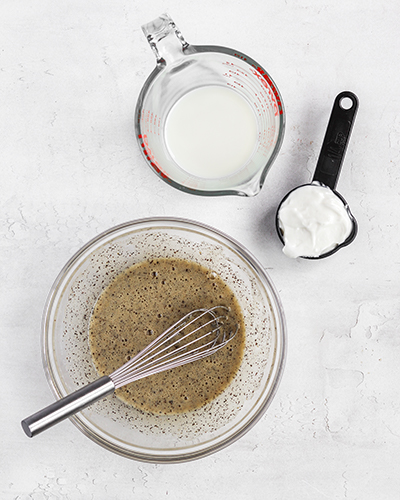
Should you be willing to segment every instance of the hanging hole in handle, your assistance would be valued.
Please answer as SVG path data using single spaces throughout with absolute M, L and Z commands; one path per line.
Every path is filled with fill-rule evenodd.
M 347 110 L 351 109 L 352 108 L 354 104 L 352 99 L 349 97 L 344 97 L 340 100 L 339 104 L 342 109 Z

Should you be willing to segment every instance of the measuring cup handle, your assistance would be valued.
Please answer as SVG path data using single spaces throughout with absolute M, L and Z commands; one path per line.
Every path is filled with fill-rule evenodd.
M 152 21 L 142 26 L 142 30 L 147 39 L 150 46 L 156 56 L 157 64 L 162 66 L 173 61 L 181 58 L 184 50 L 188 48 L 189 46 L 174 22 L 166 12 Z
M 317 181 L 333 189 L 336 187 L 342 164 L 346 151 L 348 142 L 357 111 L 358 107 L 358 99 L 356 95 L 349 91 L 343 91 L 336 97 L 331 114 L 312 182 Z M 344 107 L 346 98 L 351 99 L 351 107 Z

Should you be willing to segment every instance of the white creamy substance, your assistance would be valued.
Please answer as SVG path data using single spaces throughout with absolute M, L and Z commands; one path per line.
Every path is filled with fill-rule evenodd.
M 256 117 L 248 102 L 237 92 L 227 87 L 217 86 L 204 86 L 187 93 L 173 106 L 167 117 L 165 127 L 165 138 L 167 147 L 171 155 L 179 166 L 187 172 L 195 176 L 210 179 L 224 177 L 237 171 L 246 164 L 254 152 L 258 137 Z
M 344 242 L 351 232 L 353 227 L 353 223 L 345 206 L 342 201 L 330 188 L 316 184 L 310 184 L 294 190 L 282 204 L 278 212 L 279 225 L 282 231 L 285 244 L 283 250 L 286 255 L 293 258 L 300 257 L 318 257 L 332 250 L 338 245 Z

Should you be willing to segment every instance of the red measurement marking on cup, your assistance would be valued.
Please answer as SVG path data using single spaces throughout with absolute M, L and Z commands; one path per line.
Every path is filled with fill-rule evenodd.
M 254 65 L 254 67 L 256 71 L 253 71 L 253 74 L 261 81 L 262 81 L 266 88 L 271 89 L 275 97 L 278 108 L 278 111 L 281 116 L 283 113 L 283 108 L 281 100 L 276 88 L 273 83 L 268 74 L 260 67 L 255 67 Z M 265 82 L 262 80 L 265 79 Z M 268 87 L 265 85 L 268 84 Z
M 232 87 L 235 88 L 239 87 L 244 89 L 245 87 L 244 85 L 239 82 L 235 81 L 231 82 L 233 83 L 227 82 L 227 85 Z
M 225 61 L 221 63 L 225 68 L 221 76 L 225 77 L 227 86 L 238 91 L 244 90 L 247 97 L 251 97 L 248 93 L 252 94 L 253 99 L 252 102 L 256 115 L 263 121 L 269 121 L 268 114 L 273 113 L 275 117 L 282 113 L 282 106 L 280 105 L 280 99 L 278 94 L 279 104 L 277 101 L 277 92 L 270 78 L 266 79 L 260 72 L 255 71 L 254 66 L 248 66 L 248 71 L 245 69 L 230 61 Z M 277 141 L 276 127 L 274 125 L 266 128 L 262 128 L 258 136 L 258 152 L 264 156 L 269 157 Z M 240 59 L 245 60 L 244 57 L 234 54 Z M 275 89 L 275 94 L 272 90 Z
M 156 160 L 148 144 L 147 135 L 145 134 L 139 134 L 138 137 L 140 140 L 140 144 L 143 149 L 143 153 L 145 157 L 148 161 L 152 167 L 159 175 L 165 179 L 169 179 L 168 175 L 164 172 L 159 164 Z
M 160 136 L 161 119 L 158 115 L 149 110 L 141 109 L 141 113 L 138 117 L 138 120 L 141 124 L 141 128 L 144 133 L 149 134 Z
M 247 58 L 240 54 L 236 53 L 233 54 L 233 55 L 244 61 L 247 61 Z
M 269 76 L 261 67 L 249 66 L 250 74 L 235 64 L 229 61 L 224 61 L 222 64 L 227 67 L 227 70 L 221 75 L 228 79 L 227 85 L 235 89 L 239 88 L 247 89 L 247 84 L 246 79 L 251 75 L 256 77 L 266 91 L 268 95 L 264 97 L 265 101 L 270 103 L 274 109 L 275 116 L 282 115 L 283 113 L 283 108 L 280 97 L 275 86 Z M 245 62 L 246 58 L 236 53 L 234 55 Z
M 277 90 L 275 86 L 267 73 L 262 68 L 258 66 L 252 65 L 255 69 L 257 71 L 253 73 L 258 79 L 261 74 L 261 78 L 265 79 L 268 86 L 272 91 L 276 101 L 278 109 L 278 112 L 281 116 L 283 113 L 283 108 L 281 100 Z M 233 55 L 238 58 L 244 61 L 248 61 L 246 57 L 239 53 L 234 53 Z M 261 79 L 261 80 L 265 86 L 265 82 Z

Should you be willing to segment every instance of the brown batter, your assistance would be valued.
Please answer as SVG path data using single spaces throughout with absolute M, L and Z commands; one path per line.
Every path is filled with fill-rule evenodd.
M 220 394 L 232 380 L 240 366 L 243 355 L 245 335 L 243 319 L 240 307 L 232 291 L 217 274 L 195 263 L 180 259 L 159 259 L 134 265 L 116 277 L 100 296 L 93 311 L 90 323 L 90 344 L 95 366 L 101 375 L 110 374 L 132 357 L 166 329 L 190 311 L 200 308 L 207 308 L 220 305 L 230 308 L 228 320 L 223 324 L 227 331 L 235 330 L 239 324 L 239 331 L 234 339 L 212 356 L 132 383 L 116 391 L 117 396 L 127 403 L 145 411 L 156 414 L 175 414 L 199 408 Z

